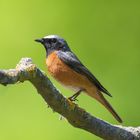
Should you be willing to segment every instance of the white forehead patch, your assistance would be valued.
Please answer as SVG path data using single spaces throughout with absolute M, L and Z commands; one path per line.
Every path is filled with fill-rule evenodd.
M 57 35 L 50 35 L 43 37 L 44 39 L 49 38 L 61 38 Z

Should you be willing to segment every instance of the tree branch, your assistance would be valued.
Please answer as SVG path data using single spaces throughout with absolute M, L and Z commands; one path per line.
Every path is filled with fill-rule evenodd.
M 52 109 L 56 112 L 57 112 L 66 118 L 71 125 L 78 128 L 83 129 L 100 137 L 107 140 L 140 140 L 140 127 L 135 127 L 137 128 L 131 127 L 126 127 L 114 125 L 108 123 L 93 116 L 92 116 L 83 109 L 79 107 L 64 97 L 54 86 L 45 74 L 44 72 L 43 72 L 33 64 L 31 59 L 29 58 L 22 58 L 20 62 L 17 65 L 15 69 L 4 70 L 0 70 L 0 84 L 5 85 L 5 86 L 9 84 L 15 84 L 18 82 L 23 82 L 27 80 L 31 82 L 34 85 L 38 92 Z

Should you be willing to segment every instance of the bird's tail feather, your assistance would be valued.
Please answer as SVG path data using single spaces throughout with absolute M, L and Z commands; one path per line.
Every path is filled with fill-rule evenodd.
M 119 123 L 120 123 L 124 122 L 122 120 L 113 108 L 110 104 L 105 98 L 102 94 L 103 93 L 98 92 L 95 96 L 95 93 L 93 97 L 92 95 L 94 94 L 91 95 L 90 93 L 90 97 L 91 96 L 97 100 L 103 105 L 104 105 L 106 109 L 110 112 Z

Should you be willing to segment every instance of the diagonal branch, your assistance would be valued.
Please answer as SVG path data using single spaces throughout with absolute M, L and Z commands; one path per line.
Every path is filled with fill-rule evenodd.
M 43 72 L 33 64 L 31 59 L 29 58 L 22 58 L 20 62 L 17 65 L 15 69 L 4 70 L 0 70 L 0 84 L 6 85 L 11 84 L 15 84 L 18 82 L 23 82 L 27 80 L 28 80 L 34 85 L 38 92 L 52 109 L 57 112 L 63 116 L 67 119 L 69 123 L 75 127 L 83 129 L 100 137 L 107 140 L 140 140 L 140 127 L 126 127 L 114 125 L 108 123 L 93 116 L 92 116 L 83 109 L 79 107 L 64 97 L 54 86 L 45 74 L 44 72 Z

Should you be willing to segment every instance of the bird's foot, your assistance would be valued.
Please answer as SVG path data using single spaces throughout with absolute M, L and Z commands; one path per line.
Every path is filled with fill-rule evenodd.
M 68 98 L 69 100 L 73 102 L 78 101 L 77 98 L 83 90 L 81 89 L 72 96 Z
M 72 102 L 78 101 L 79 100 L 74 97 L 69 97 L 68 99 Z

